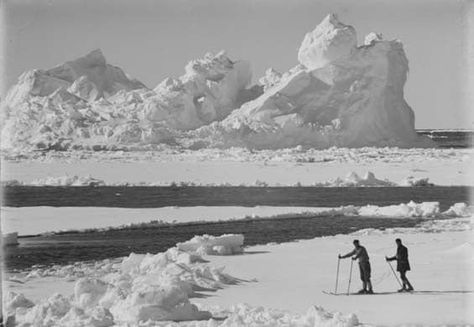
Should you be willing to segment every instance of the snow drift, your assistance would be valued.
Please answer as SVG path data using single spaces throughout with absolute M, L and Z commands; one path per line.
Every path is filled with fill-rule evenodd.
M 407 76 L 408 62 L 400 40 L 384 41 L 380 34 L 372 33 L 367 36 L 363 45 L 358 46 L 355 28 L 338 21 L 336 15 L 330 14 L 311 32 L 305 36 L 298 53 L 299 65 L 282 74 L 270 68 L 257 84 L 250 87 L 251 75 L 250 65 L 244 61 L 233 61 L 223 52 L 192 61 L 186 66 L 184 75 L 179 78 L 168 78 L 152 89 L 129 77 L 119 68 L 108 64 L 99 50 L 49 70 L 35 70 L 24 73 L 10 90 L 2 104 L 5 118 L 2 128 L 2 149 L 104 149 L 131 148 L 146 149 L 161 144 L 172 144 L 190 148 L 243 146 L 250 148 L 279 148 L 304 145 L 316 148 L 378 146 L 433 146 L 429 140 L 418 136 L 414 129 L 414 113 L 404 99 L 403 89 Z
M 179 243 L 176 245 L 178 249 L 187 252 L 194 252 L 202 255 L 209 254 L 217 254 L 221 255 L 236 254 L 244 252 L 243 251 L 244 236 L 240 234 L 236 235 L 232 234 L 226 234 L 216 237 L 209 235 L 196 236 L 190 240 L 185 242 Z

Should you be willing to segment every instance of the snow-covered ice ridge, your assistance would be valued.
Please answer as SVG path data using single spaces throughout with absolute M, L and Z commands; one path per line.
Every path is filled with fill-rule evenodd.
M 413 218 L 426 220 L 471 217 L 474 213 L 474 207 L 463 203 L 453 204 L 447 211 L 441 211 L 439 202 L 427 202 L 417 203 L 411 202 L 387 206 L 368 205 L 364 206 L 355 206 L 351 205 L 331 208 L 327 207 L 270 207 L 266 206 L 246 207 L 171 207 L 144 209 L 82 207 L 63 207 L 59 208 L 47 207 L 2 208 L 2 233 L 16 233 L 21 236 L 27 235 L 50 234 L 68 232 L 85 233 L 89 232 L 145 228 L 166 225 L 176 225 L 194 223 L 206 223 L 256 219 L 275 219 L 333 217 L 338 216 L 373 218 L 395 218 L 406 219 Z
M 89 276 L 77 279 L 72 296 L 65 296 L 58 293 L 39 303 L 35 303 L 20 293 L 9 292 L 5 298 L 6 312 L 10 320 L 20 326 L 147 326 L 164 326 L 159 322 L 168 321 L 170 326 L 176 325 L 180 321 L 190 321 L 189 326 L 245 326 L 263 323 L 267 326 L 280 323 L 284 317 L 298 326 L 316 326 L 320 325 L 343 326 L 352 326 L 358 324 L 357 316 L 326 312 L 322 307 L 312 307 L 305 315 L 299 315 L 261 308 L 254 308 L 240 304 L 228 309 L 212 308 L 208 311 L 200 308 L 190 302 L 190 298 L 196 297 L 200 291 L 215 291 L 229 284 L 234 284 L 242 281 L 223 272 L 223 268 L 210 267 L 197 252 L 213 253 L 214 249 L 227 249 L 225 254 L 232 254 L 236 248 L 240 250 L 244 240 L 242 235 L 225 235 L 218 237 L 211 237 L 205 235 L 180 244 L 162 253 L 152 254 L 132 254 L 118 261 L 103 260 L 92 265 L 69 265 L 59 270 L 67 273 L 68 278 L 78 278 L 78 276 Z M 39 268 L 28 274 L 23 281 L 46 275 Z M 220 320 L 211 320 L 212 316 L 224 317 Z M 266 318 L 265 323 L 261 319 L 263 314 Z M 184 323 L 178 326 L 188 326 Z
M 183 187 L 190 186 L 233 186 L 227 183 L 217 184 L 207 184 L 191 182 L 168 183 L 156 182 L 147 182 L 131 183 L 127 182 L 107 183 L 100 179 L 89 176 L 82 177 L 77 175 L 71 176 L 67 176 L 49 177 L 37 179 L 30 182 L 26 182 L 15 180 L 9 180 L 2 182 L 2 186 L 129 186 L 147 186 L 151 187 L 156 186 L 179 186 Z M 352 172 L 341 178 L 331 179 L 325 182 L 316 182 L 308 186 L 319 187 L 379 187 L 402 186 L 408 187 L 419 186 L 433 186 L 434 184 L 430 183 L 428 178 L 418 178 L 409 176 L 398 183 L 390 181 L 386 179 L 382 180 L 376 178 L 372 172 L 366 172 L 364 176 L 359 176 L 356 172 Z M 280 183 L 273 185 L 258 180 L 253 184 L 240 184 L 239 186 L 267 187 L 270 186 L 282 186 Z M 299 183 L 295 185 L 285 185 L 288 186 L 304 186 Z
M 218 221 L 249 219 L 282 219 L 307 217 L 312 218 L 332 216 L 361 217 L 368 218 L 398 218 L 402 219 L 413 218 L 419 218 L 428 220 L 439 219 L 445 219 L 450 220 L 458 218 L 474 218 L 474 206 L 470 206 L 465 203 L 456 203 L 445 211 L 440 211 L 439 202 L 424 202 L 418 203 L 411 201 L 409 202 L 396 205 L 382 206 L 373 205 L 359 206 L 348 205 L 335 208 L 327 208 L 317 207 L 299 211 L 282 213 L 271 215 L 263 215 L 253 214 L 242 217 L 223 217 Z M 115 227 L 95 228 L 89 228 L 82 230 L 63 230 L 59 232 L 82 232 L 101 231 L 116 230 L 132 228 L 144 228 L 149 226 L 186 224 L 187 222 L 170 221 L 163 219 L 146 222 L 125 224 Z M 201 244 L 204 240 L 198 237 L 198 239 L 190 241 L 190 244 L 185 244 L 183 249 L 195 249 L 200 247 L 193 244 L 197 243 Z M 238 250 L 234 250 L 225 248 L 221 249 L 218 247 L 212 250 L 219 254 L 225 254 L 227 250 L 238 254 Z M 203 220 L 193 220 L 193 223 L 198 222 L 204 223 L 216 221 L 213 219 L 205 219 Z M 54 230 L 44 234 L 54 234 Z M 216 244 L 212 243 L 212 247 Z M 180 248 L 180 243 L 177 248 Z
M 269 68 L 258 84 L 250 86 L 252 75 L 248 61 L 232 60 L 223 52 L 209 54 L 186 65 L 184 75 L 178 78 L 167 78 L 152 89 L 125 74 L 120 68 L 108 64 L 101 50 L 95 50 L 85 56 L 47 70 L 32 70 L 21 75 L 2 103 L 2 149 L 19 149 L 26 152 L 36 149 L 57 150 L 82 149 L 102 149 L 115 150 L 131 146 L 137 149 L 146 149 L 161 144 L 170 144 L 192 149 L 238 146 L 257 149 L 290 147 L 303 144 L 314 148 L 380 146 L 434 146 L 428 138 L 418 136 L 414 129 L 414 113 L 404 99 L 403 89 L 407 76 L 408 62 L 400 40 L 384 41 L 380 34 L 372 33 L 366 36 L 364 44 L 358 46 L 355 28 L 338 21 L 336 15 L 330 13 L 313 31 L 306 34 L 298 52 L 298 65 L 283 74 Z

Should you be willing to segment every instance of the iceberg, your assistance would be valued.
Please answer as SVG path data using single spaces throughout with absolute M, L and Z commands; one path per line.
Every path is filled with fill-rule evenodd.
M 305 35 L 297 55 L 299 63 L 287 72 L 281 73 L 271 68 L 253 86 L 250 64 L 242 60 L 231 60 L 223 50 L 216 54 L 208 53 L 203 58 L 190 61 L 185 68 L 185 73 L 179 78 L 168 77 L 152 89 L 126 74 L 122 69 L 108 63 L 100 50 L 95 50 L 82 57 L 47 70 L 37 69 L 23 73 L 2 102 L 2 150 L 71 150 L 82 149 L 101 150 L 134 149 L 143 150 L 166 144 L 190 149 L 244 147 L 251 149 L 274 149 L 292 147 L 300 145 L 320 149 L 334 147 L 396 146 L 401 147 L 433 147 L 434 143 L 427 138 L 418 135 L 414 128 L 414 113 L 405 100 L 403 88 L 407 78 L 408 61 L 400 40 L 384 40 L 380 33 L 368 33 L 363 45 L 358 45 L 355 27 L 341 23 L 335 14 L 330 14 L 312 31 Z
M 365 45 L 356 46 L 356 32 L 353 27 L 340 23 L 335 15 L 328 15 L 314 31 L 305 36 L 298 53 L 299 64 L 281 76 L 272 71 L 268 71 L 265 78 L 265 92 L 258 98 L 245 104 L 220 123 L 201 128 L 200 134 L 221 134 L 220 138 L 214 137 L 215 145 L 234 146 L 245 146 L 253 148 L 280 148 L 301 145 L 318 148 L 339 147 L 388 146 L 412 147 L 417 146 L 432 146 L 431 142 L 417 135 L 414 128 L 414 113 L 405 100 L 403 90 L 408 70 L 408 62 L 401 42 L 397 40 L 383 41 L 380 34 L 371 33 L 367 36 Z

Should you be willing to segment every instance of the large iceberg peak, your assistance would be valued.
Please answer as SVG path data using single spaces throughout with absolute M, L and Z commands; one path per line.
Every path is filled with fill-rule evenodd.
M 357 44 L 357 37 L 355 29 L 352 26 L 341 23 L 338 19 L 336 14 L 328 14 L 323 20 L 313 31 L 306 34 L 298 52 L 298 59 L 300 63 L 309 69 L 312 70 L 322 67 L 335 60 L 350 54 Z
M 100 65 L 105 66 L 106 64 L 106 59 L 101 49 L 97 49 L 93 50 L 84 56 L 75 60 L 78 62 L 82 62 L 81 61 L 85 64 L 92 65 Z

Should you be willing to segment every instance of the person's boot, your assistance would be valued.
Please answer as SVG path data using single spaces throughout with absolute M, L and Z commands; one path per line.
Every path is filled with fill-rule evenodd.
M 367 281 L 368 290 L 365 292 L 368 294 L 374 294 L 372 287 L 372 285 L 370 281 L 368 283 Z
M 407 290 L 406 287 L 406 285 L 404 281 L 403 284 L 402 288 L 397 291 L 400 292 L 405 292 Z
M 362 284 L 362 289 L 357 292 L 359 294 L 366 294 L 367 284 L 368 283 L 364 282 Z
M 410 292 L 414 290 L 413 286 L 407 281 L 407 287 L 406 291 Z

